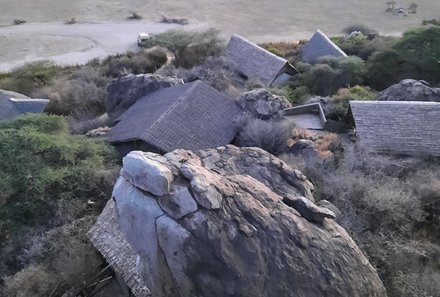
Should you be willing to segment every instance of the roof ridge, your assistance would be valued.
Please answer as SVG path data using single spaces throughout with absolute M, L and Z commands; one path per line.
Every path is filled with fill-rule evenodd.
M 169 112 L 173 110 L 173 109 L 178 103 L 184 99 L 186 99 L 191 92 L 196 86 L 200 84 L 201 80 L 197 80 L 192 82 L 186 83 L 186 85 L 190 84 L 194 84 L 188 88 L 179 99 L 174 102 L 155 122 L 141 135 L 140 139 L 145 139 L 145 135 L 155 128 L 160 122 Z M 184 84 L 180 85 L 181 86 L 185 86 L 185 82 Z M 174 86 L 170 88 L 177 87 L 175 86 Z M 161 149 L 163 148 L 158 148 Z
M 233 33 L 233 37 L 234 35 L 240 39 L 241 39 L 246 42 L 254 45 L 259 49 L 276 58 L 285 62 L 289 63 L 289 61 L 288 60 L 277 55 L 260 46 L 256 43 L 249 40 L 235 33 Z

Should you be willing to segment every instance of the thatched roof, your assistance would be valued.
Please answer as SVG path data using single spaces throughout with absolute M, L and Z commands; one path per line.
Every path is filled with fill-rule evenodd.
M 131 290 L 135 297 L 144 297 L 151 296 L 151 293 L 145 284 L 137 268 L 137 254 L 131 247 L 126 240 L 123 234 L 120 230 L 114 200 L 110 199 L 103 211 L 98 218 L 95 224 L 87 234 L 90 240 L 97 249 L 104 257 L 113 268 L 124 280 L 126 284 Z
M 285 72 L 293 75 L 298 72 L 296 70 L 286 59 L 281 58 L 236 34 L 233 34 L 230 39 L 226 49 L 227 53 L 227 63 L 248 78 L 256 78 L 265 84 L 270 86 L 278 76 Z
M 381 152 L 391 152 L 407 154 L 427 154 L 436 156 L 440 156 L 440 103 L 436 102 L 402 101 L 350 101 L 350 106 L 356 127 L 360 142 L 373 150 Z
M 125 112 L 117 121 L 119 121 L 108 134 L 110 142 L 114 143 L 138 140 L 142 140 L 163 152 L 169 152 L 178 148 L 196 150 L 216 147 L 228 144 L 232 141 L 236 133 L 236 125 L 235 120 L 242 114 L 242 109 L 236 104 L 234 100 L 219 92 L 200 80 L 190 83 L 161 89 L 140 99 Z
M 343 56 L 347 56 L 342 50 L 321 31 L 317 30 L 310 40 L 302 47 L 302 60 L 308 63 L 313 62 L 317 58 L 324 56 L 337 56 L 335 57 Z
M 9 94 L 0 91 L 0 120 L 11 119 L 19 115 L 29 113 L 42 113 L 49 102 L 49 99 L 19 99 L 11 98 Z

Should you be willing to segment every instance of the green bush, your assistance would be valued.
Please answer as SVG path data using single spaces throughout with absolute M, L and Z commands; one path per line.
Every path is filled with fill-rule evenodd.
M 288 84 L 284 86 L 271 89 L 271 92 L 274 94 L 283 96 L 287 99 L 288 99 L 291 104 L 296 105 L 304 103 L 306 99 L 310 97 L 310 90 L 305 86 L 301 86 L 295 87 L 295 85 L 293 84 Z
M 312 93 L 322 96 L 326 96 L 334 94 L 339 89 L 343 87 L 348 87 L 351 85 L 357 85 L 362 83 L 365 73 L 365 64 L 362 59 L 353 56 L 345 57 L 337 57 L 327 56 L 318 59 L 314 65 L 306 72 L 302 74 L 304 83 Z
M 35 90 L 51 85 L 54 78 L 61 75 L 62 72 L 67 70 L 68 68 L 65 69 L 50 62 L 46 61 L 40 61 L 36 62 L 30 63 L 18 68 L 3 76 L 0 80 L 0 88 L 20 93 L 31 96 Z
M 117 153 L 102 140 L 94 140 L 79 136 L 73 136 L 67 133 L 67 125 L 62 117 L 51 115 L 26 115 L 14 120 L 0 123 L 0 153 L 2 157 L 0 161 L 0 206 L 0 242 L 12 238 L 25 228 L 51 225 L 61 201 L 81 201 L 85 207 L 87 199 L 92 199 L 102 206 L 109 197 L 113 180 L 110 173 L 116 166 Z M 70 208 L 64 215 L 81 215 Z M 1 252 L 0 258 L 5 259 Z
M 406 78 L 425 80 L 434 85 L 440 83 L 440 69 L 438 61 L 440 60 L 440 27 L 435 26 L 425 28 L 413 29 L 405 32 L 402 38 L 395 43 L 391 48 L 375 53 L 370 59 L 367 64 L 368 76 L 367 81 L 369 85 L 376 89 L 383 89 Z
M 124 74 L 132 73 L 133 74 L 152 73 L 162 66 L 167 62 L 167 52 L 163 49 L 157 48 L 149 51 L 145 50 L 141 51 L 137 53 L 129 53 L 107 57 L 107 58 L 103 60 L 100 66 L 103 75 L 109 77 L 116 78 Z
M 171 30 L 166 32 L 154 35 L 151 39 L 145 42 L 146 47 L 160 46 L 168 49 L 175 54 L 174 66 L 179 67 L 189 68 L 203 63 L 208 56 L 218 56 L 222 51 L 224 47 L 224 41 L 219 36 L 219 32 L 213 29 L 201 32 L 192 32 Z
M 338 121 L 344 121 L 348 110 L 350 100 L 372 100 L 376 98 L 376 93 L 367 87 L 357 85 L 353 87 L 339 89 L 336 94 L 331 97 L 329 101 L 329 106 L 327 107 L 326 114 L 327 118 Z
M 395 43 L 398 38 L 391 36 L 378 36 L 372 39 L 367 38 L 367 36 L 360 35 L 362 36 L 340 37 L 335 37 L 331 39 L 348 55 L 358 56 L 364 60 L 366 60 L 376 52 L 382 51 L 387 49 L 391 47 Z

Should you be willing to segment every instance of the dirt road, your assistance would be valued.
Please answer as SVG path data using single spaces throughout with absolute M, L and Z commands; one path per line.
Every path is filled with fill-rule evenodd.
M 174 29 L 180 26 L 174 25 L 156 23 L 126 22 L 121 23 L 79 24 L 68 25 L 62 24 L 25 24 L 18 26 L 8 26 L 0 27 L 0 71 L 7 71 L 24 63 L 38 60 L 49 59 L 61 64 L 73 64 L 84 63 L 93 58 L 98 57 L 104 57 L 112 54 L 123 53 L 129 50 L 136 50 L 136 40 L 138 32 L 144 32 L 159 33 L 170 29 Z M 197 29 L 196 25 L 186 26 L 186 29 Z

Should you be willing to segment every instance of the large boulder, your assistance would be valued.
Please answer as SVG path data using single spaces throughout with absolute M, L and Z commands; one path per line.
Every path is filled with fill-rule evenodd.
M 275 95 L 271 93 L 265 89 L 258 89 L 242 93 L 238 99 L 238 103 L 254 117 L 266 120 L 272 119 L 276 120 L 280 119 L 283 115 L 283 110 L 287 108 L 291 107 L 291 105 L 285 97 L 281 96 Z
M 317 206 L 312 200 L 313 186 L 302 173 L 270 154 L 258 148 L 240 148 L 229 146 L 195 152 L 178 149 L 162 157 L 151 153 L 132 152 L 127 156 L 140 162 L 139 168 L 161 167 L 164 174 L 163 178 L 170 182 L 169 192 L 159 196 L 135 185 L 121 175 L 114 188 L 113 197 L 120 230 L 125 236 L 128 243 L 138 256 L 135 264 L 129 266 L 135 268 L 154 297 L 221 296 L 278 296 L 318 297 L 323 296 L 386 296 L 385 290 L 376 272 L 345 230 L 333 220 L 335 216 L 329 209 Z M 130 178 L 142 185 L 141 178 L 149 179 L 145 170 L 131 170 L 132 174 L 139 171 L 139 176 Z M 112 253 L 125 260 L 124 251 Z M 117 248 L 109 244 L 103 252 L 108 255 L 108 249 Z M 93 232 L 97 234 L 101 231 L 95 228 Z
M 159 89 L 173 86 L 184 83 L 181 79 L 152 74 L 140 74 L 136 75 L 132 74 L 128 74 L 113 80 L 109 85 L 107 89 L 106 107 L 110 122 L 110 123 L 114 123 L 115 120 L 140 98 L 152 92 L 159 90 Z
M 440 102 L 440 88 L 432 88 L 426 81 L 420 80 L 406 79 L 401 81 L 397 84 L 391 86 L 380 93 L 379 94 L 377 100 L 386 101 L 429 101 Z

